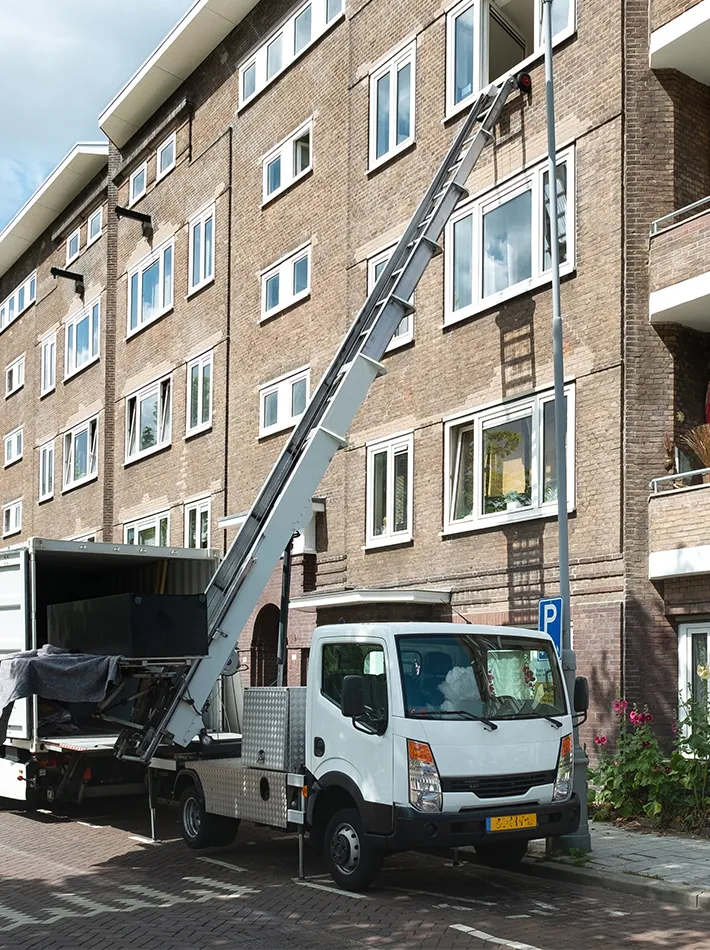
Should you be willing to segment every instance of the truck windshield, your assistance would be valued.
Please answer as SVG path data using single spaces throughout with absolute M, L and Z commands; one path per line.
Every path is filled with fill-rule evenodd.
M 440 635 L 430 634 L 399 636 L 397 640 L 403 687 L 405 715 L 411 718 L 443 719 L 441 713 L 448 713 L 446 719 L 480 717 L 490 720 L 521 719 L 564 715 L 566 707 L 559 668 L 553 647 L 542 641 L 524 637 L 461 633 Z

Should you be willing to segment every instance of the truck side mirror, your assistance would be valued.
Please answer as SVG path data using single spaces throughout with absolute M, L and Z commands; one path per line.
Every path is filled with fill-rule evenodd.
M 341 707 L 342 715 L 351 719 L 355 719 L 363 715 L 364 709 L 364 681 L 362 675 L 347 675 L 343 678 L 341 702 Z
M 587 713 L 589 706 L 589 687 L 587 678 L 579 675 L 575 680 L 573 703 L 575 713 Z

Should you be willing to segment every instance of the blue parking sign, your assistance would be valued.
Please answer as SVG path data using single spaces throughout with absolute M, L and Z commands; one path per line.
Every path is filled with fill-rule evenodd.
M 562 643 L 562 619 L 563 601 L 562 597 L 553 597 L 539 600 L 539 618 L 538 627 L 539 631 L 548 634 L 552 639 L 555 645 L 558 655 L 561 656 Z

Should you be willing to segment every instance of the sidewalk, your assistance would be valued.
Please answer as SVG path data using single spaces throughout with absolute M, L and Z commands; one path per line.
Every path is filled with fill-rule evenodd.
M 583 863 L 564 856 L 546 859 L 544 841 L 532 841 L 520 870 L 531 875 L 600 887 L 647 897 L 655 897 L 661 902 L 678 906 L 710 908 L 710 840 L 681 834 L 661 834 L 621 828 L 613 824 L 589 821 L 593 851 Z

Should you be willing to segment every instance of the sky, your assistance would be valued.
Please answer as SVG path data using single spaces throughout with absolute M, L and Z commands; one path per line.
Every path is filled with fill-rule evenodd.
M 0 0 L 0 231 L 77 141 L 99 141 L 104 138 L 97 125 L 98 116 L 195 0 Z

